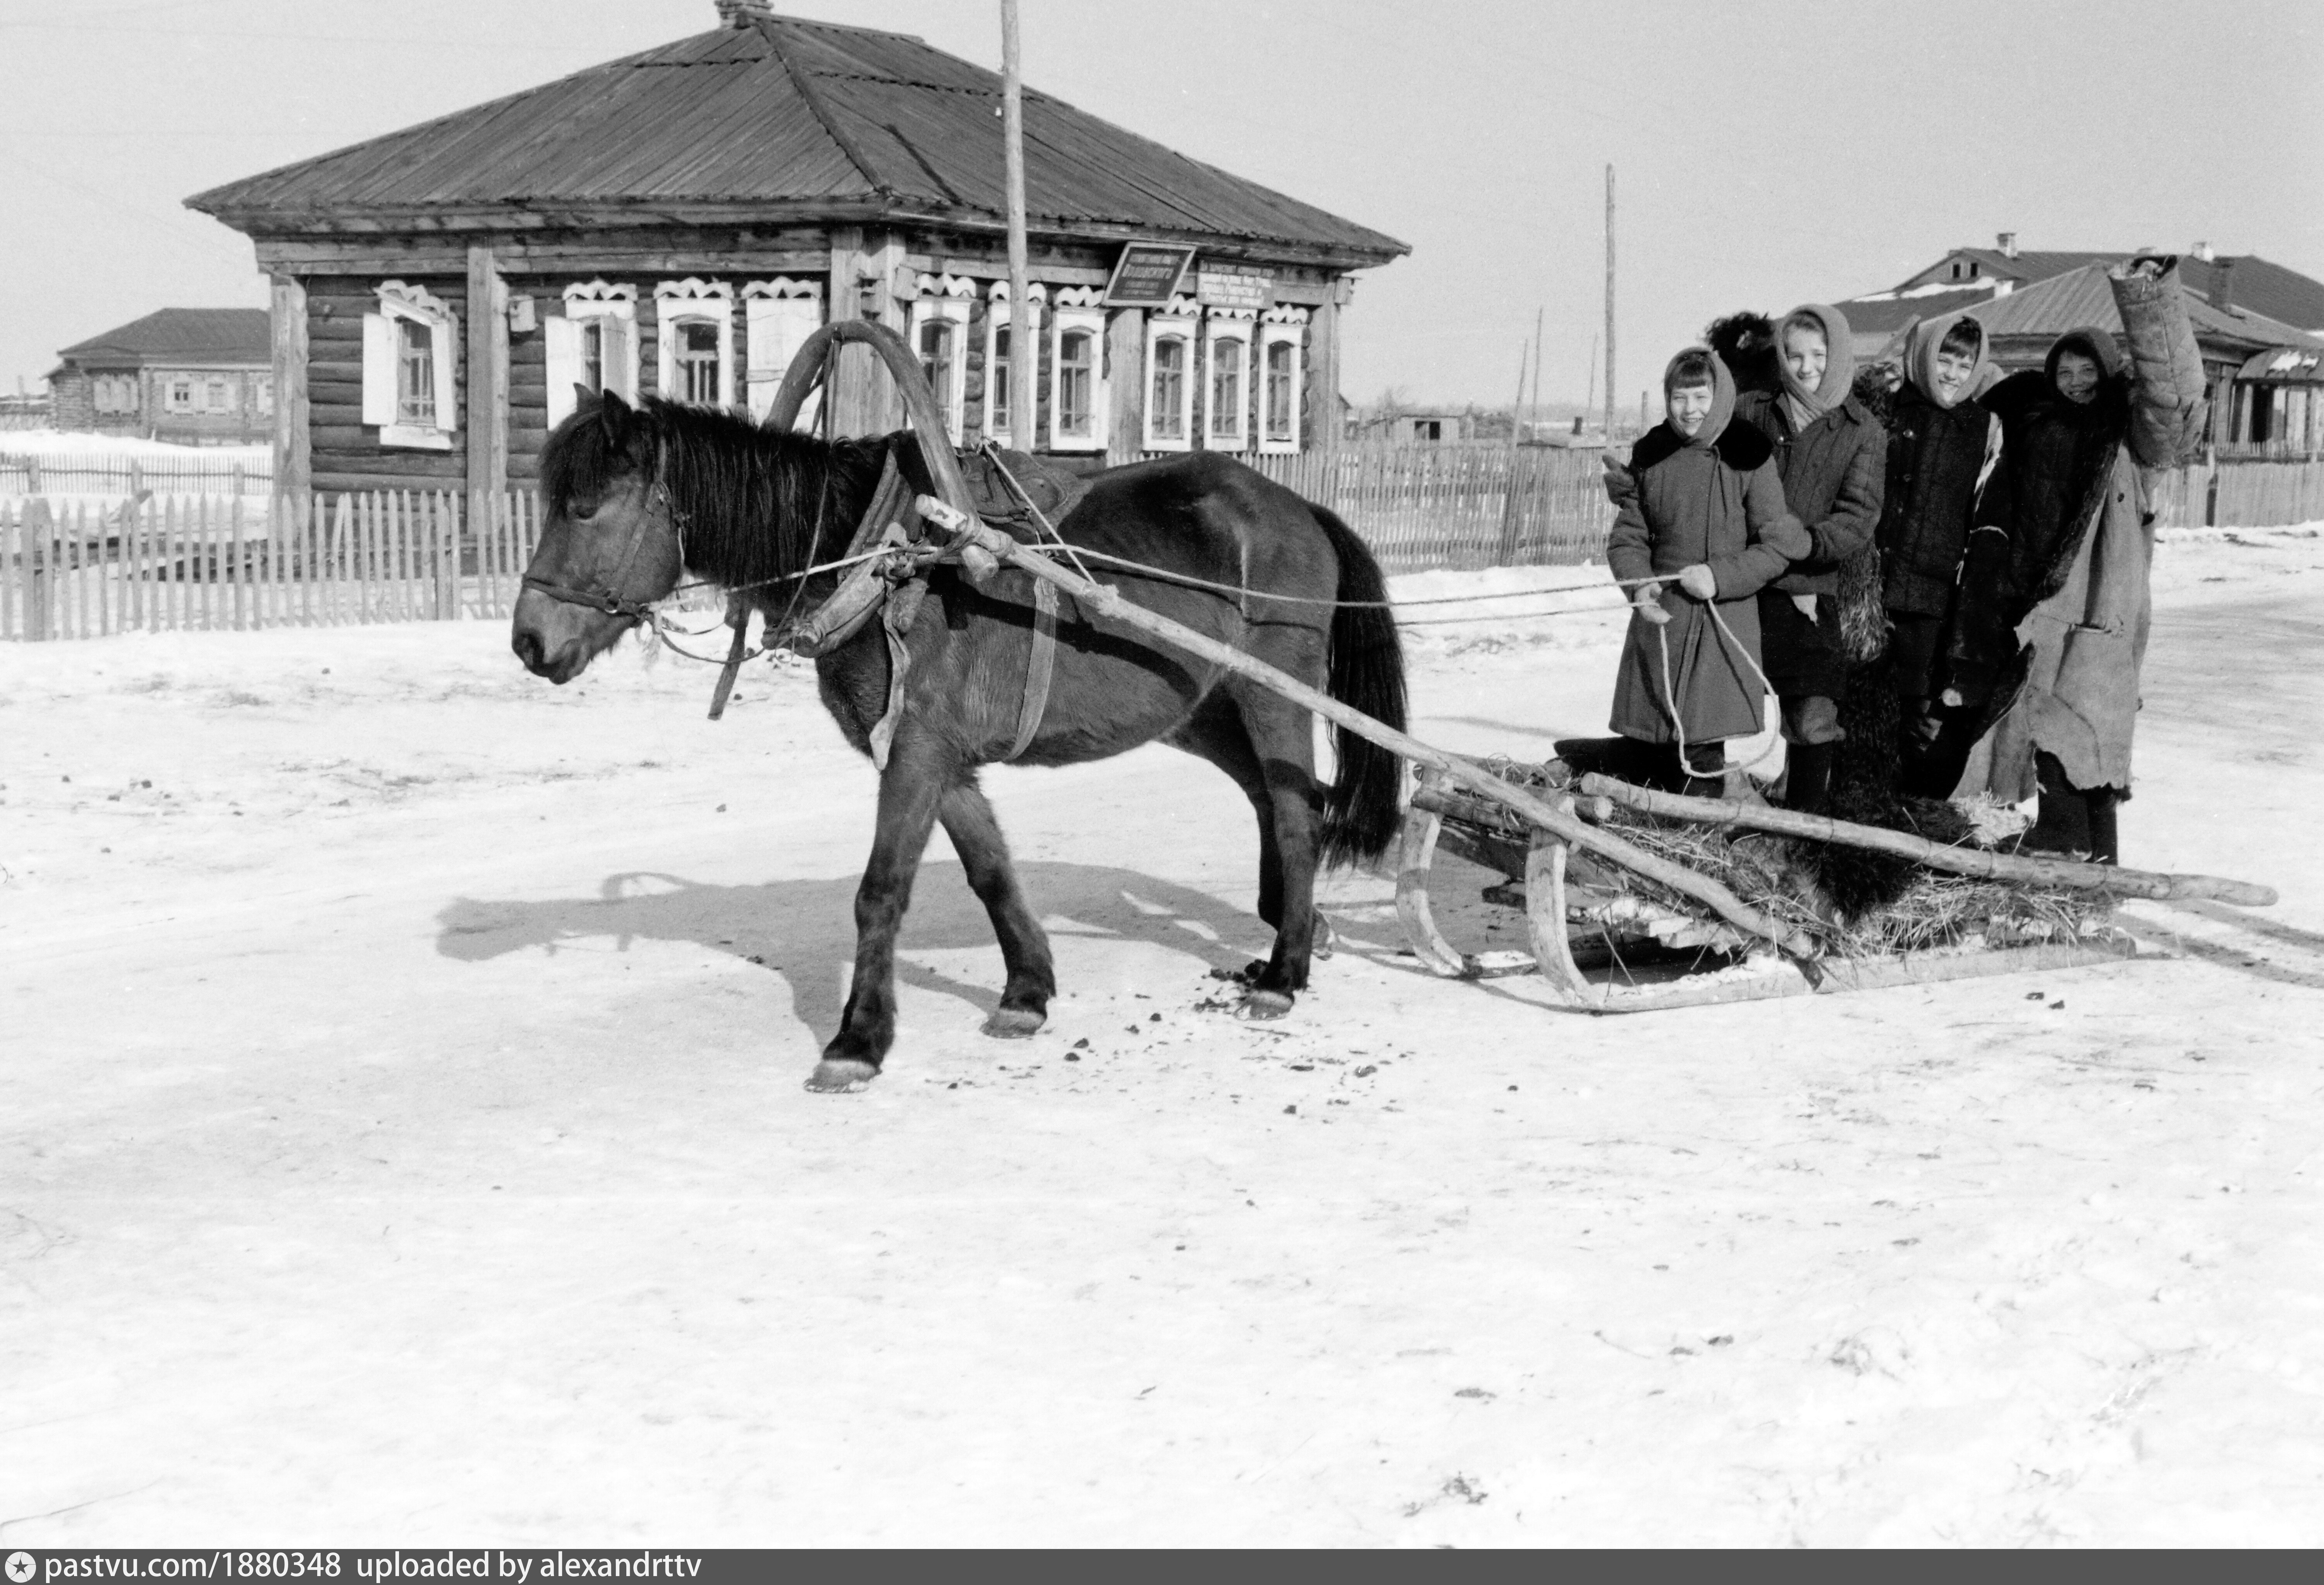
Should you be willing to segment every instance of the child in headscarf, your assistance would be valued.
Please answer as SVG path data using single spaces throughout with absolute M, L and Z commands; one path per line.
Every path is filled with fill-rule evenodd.
M 1941 799 L 1952 792 L 1975 737 L 1975 722 L 1941 702 L 1946 639 L 1956 613 L 1958 582 L 1994 426 L 1987 407 L 1973 394 L 1987 373 L 1983 327 L 1971 316 L 1957 312 L 1921 321 L 1908 331 L 1902 386 L 1895 395 L 1890 419 L 1885 498 L 1877 536 L 1882 559 L 1883 599 L 1893 631 L 1888 655 L 1899 705 L 1904 790 Z
M 1634 611 L 1618 676 L 1610 726 L 1637 747 L 1628 776 L 1652 786 L 1715 797 L 1723 784 L 1724 740 L 1754 735 L 1764 725 L 1757 593 L 1814 547 L 1786 505 L 1771 445 L 1755 428 L 1730 423 L 1736 395 L 1729 371 L 1708 348 L 1691 347 L 1675 355 L 1665 373 L 1667 419 L 1638 441 L 1629 457 L 1630 489 L 1609 539 L 1608 563 L 1615 577 L 1633 590 Z
M 1843 735 L 1839 702 L 1845 697 L 1849 668 L 1840 631 L 1840 565 L 1865 549 L 1882 514 L 1888 441 L 1885 429 L 1852 393 L 1855 366 L 1850 328 L 1839 309 L 1808 303 L 1784 317 L 1774 328 L 1781 391 L 1747 392 L 1737 401 L 1736 419 L 1759 431 L 1772 445 L 1786 505 L 1803 525 L 1812 549 L 1760 592 L 1757 600 L 1765 670 L 1780 701 L 1789 761 L 1783 799 L 1788 806 L 1812 813 L 1827 813 L 1835 752 Z

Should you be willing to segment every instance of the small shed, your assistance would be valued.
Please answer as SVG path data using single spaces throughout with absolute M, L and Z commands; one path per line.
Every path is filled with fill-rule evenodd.
M 1408 252 L 1404 243 L 1185 156 L 1028 88 L 1024 97 L 1031 302 L 1009 302 L 999 76 L 902 34 L 783 17 L 746 0 L 717 0 L 717 28 L 512 96 L 198 195 L 189 204 L 249 235 L 273 284 L 279 479 L 286 489 L 498 488 L 532 479 L 548 430 L 571 410 L 576 385 L 765 411 L 794 350 L 826 319 L 864 317 L 890 326 L 916 347 L 956 439 L 1010 429 L 1009 344 L 1019 322 L 1037 338 L 1039 449 L 1092 464 L 1198 447 L 1261 455 L 1337 445 L 1340 324 L 1355 273 Z M 860 346 L 842 363 L 832 414 L 844 433 L 900 427 L 903 416 L 885 373 Z
M 60 351 L 60 366 L 49 375 L 51 420 L 59 429 L 111 434 L 182 444 L 241 445 L 263 442 L 273 433 L 275 385 L 268 311 L 263 309 L 167 308 Z

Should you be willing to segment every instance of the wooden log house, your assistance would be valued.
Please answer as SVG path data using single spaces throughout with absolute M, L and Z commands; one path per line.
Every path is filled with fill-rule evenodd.
M 410 488 L 496 491 L 533 480 L 548 431 L 572 410 L 576 386 L 765 410 L 795 348 L 828 317 L 873 318 L 915 346 L 959 440 L 1009 435 L 1008 298 L 999 76 L 900 34 L 780 17 L 750 0 L 716 0 L 717 28 L 500 100 L 197 195 L 188 204 L 250 235 L 272 283 L 278 487 L 289 492 Z M 1409 252 L 1403 243 L 1244 180 L 1028 89 L 1025 134 L 1039 450 L 1093 464 L 1195 447 L 1278 455 L 1337 445 L 1340 325 L 1355 272 Z M 857 346 L 838 372 L 832 416 L 841 433 L 879 432 L 904 422 L 888 376 Z

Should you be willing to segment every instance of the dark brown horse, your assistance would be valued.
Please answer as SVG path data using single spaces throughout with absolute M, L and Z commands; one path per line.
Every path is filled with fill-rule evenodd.
M 544 529 L 513 620 L 512 648 L 530 670 L 559 685 L 573 678 L 686 576 L 739 590 L 773 622 L 832 594 L 838 574 L 775 583 L 844 554 L 891 449 L 911 436 L 829 442 L 650 398 L 634 408 L 611 394 L 560 424 L 543 454 Z M 809 1088 L 853 1090 L 874 1077 L 894 1038 L 894 943 L 931 829 L 941 821 L 991 919 L 1006 963 L 1006 985 L 986 1033 L 1020 1038 L 1039 1029 L 1056 985 L 1048 942 L 1019 889 L 977 768 L 1008 759 L 1017 733 L 1033 631 L 1030 575 L 1005 569 L 978 588 L 954 567 L 936 567 L 908 637 L 905 701 L 880 784 L 877 836 L 855 898 L 859 942 L 851 993 Z M 1057 613 L 1054 678 L 1038 729 L 1016 763 L 1055 767 L 1103 759 L 1158 739 L 1212 761 L 1235 780 L 1257 812 L 1260 853 L 1259 913 L 1277 933 L 1272 954 L 1250 975 L 1245 1014 L 1278 1018 L 1306 985 L 1316 924 L 1312 891 L 1317 865 L 1379 855 L 1397 830 L 1398 764 L 1386 751 L 1340 732 L 1335 779 L 1318 783 L 1311 714 L 1222 668 L 1160 649 L 1127 628 L 1092 620 L 1067 600 Z M 1377 563 L 1338 518 L 1228 457 L 1196 453 L 1102 472 L 1057 529 L 1069 544 L 1238 592 L 1211 592 L 1104 563 L 1094 569 L 1130 601 L 1247 651 L 1392 726 L 1405 723 L 1403 659 Z M 821 699 L 859 751 L 888 707 L 891 662 L 878 622 L 817 661 Z

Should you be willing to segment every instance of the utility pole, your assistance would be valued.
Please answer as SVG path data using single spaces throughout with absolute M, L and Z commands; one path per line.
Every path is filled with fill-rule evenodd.
M 1030 455 L 1037 446 L 1037 333 L 1029 294 L 1022 128 L 1022 93 L 1018 0 L 1001 0 L 1004 92 L 1003 120 L 1010 298 L 1010 405 L 1015 448 Z
M 1537 305 L 1536 331 L 1532 347 L 1532 378 L 1530 408 L 1538 422 L 1540 397 L 1540 372 L 1542 357 L 1542 331 L 1545 305 Z
M 1612 441 L 1617 387 L 1615 320 L 1616 300 L 1615 202 L 1615 171 L 1610 161 L 1606 168 L 1606 208 L 1605 238 L 1606 279 L 1605 287 L 1605 373 L 1604 394 L 1605 429 L 1609 443 Z

